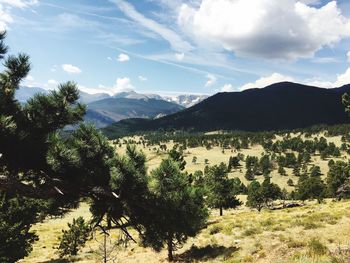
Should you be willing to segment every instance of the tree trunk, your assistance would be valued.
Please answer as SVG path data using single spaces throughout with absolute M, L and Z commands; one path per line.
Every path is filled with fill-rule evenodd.
M 172 238 L 169 238 L 167 242 L 168 250 L 168 260 L 169 262 L 173 261 L 173 249 Z
M 223 214 L 223 209 L 224 208 L 220 207 L 220 216 L 224 215 Z
M 108 234 L 104 233 L 103 249 L 104 257 L 104 263 L 107 263 L 107 235 Z

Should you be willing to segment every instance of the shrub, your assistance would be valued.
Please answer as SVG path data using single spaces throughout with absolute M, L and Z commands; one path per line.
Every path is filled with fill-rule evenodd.
M 263 231 L 259 228 L 251 227 L 252 228 L 247 228 L 243 233 L 242 232 L 243 236 L 250 236 L 258 234 L 259 234 Z
M 60 257 L 68 256 L 68 255 L 72 256 L 77 255 L 78 252 L 80 248 L 84 247 L 85 244 L 88 239 L 90 232 L 90 228 L 88 224 L 84 221 L 83 217 L 78 217 L 77 219 L 73 219 L 73 223 L 68 223 L 69 230 L 62 230 L 63 234 L 61 238 L 60 239 L 60 244 L 58 248 L 60 252 Z
M 209 230 L 209 232 L 212 236 L 213 235 L 220 232 L 222 229 L 222 227 L 218 225 L 216 225 L 212 226 Z
M 324 255 L 328 253 L 328 248 L 324 245 L 317 239 L 316 238 L 312 238 L 308 243 L 308 251 L 311 256 L 319 256 Z

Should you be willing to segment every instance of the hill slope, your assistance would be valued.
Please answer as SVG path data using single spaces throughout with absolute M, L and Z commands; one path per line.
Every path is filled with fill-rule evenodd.
M 139 99 L 117 98 L 108 98 L 102 100 L 96 101 L 88 104 L 88 110 L 85 119 L 86 121 L 94 123 L 97 127 L 102 127 L 115 122 L 128 118 L 154 118 L 159 115 L 163 116 L 169 114 L 177 112 L 183 109 L 183 107 L 179 105 L 162 100 L 154 99 Z
M 350 85 L 344 86 L 340 88 L 330 89 L 326 89 L 314 87 L 288 82 L 283 82 L 271 85 L 262 89 L 252 89 L 240 92 L 219 93 L 201 102 L 192 107 L 177 113 L 154 120 L 142 120 L 138 119 L 124 120 L 110 126 L 105 129 L 106 134 L 110 135 L 117 132 L 124 131 L 129 132 L 164 129 L 166 130 L 177 129 L 201 131 L 223 130 L 239 130 L 252 131 L 275 130 L 302 128 L 319 124 L 325 124 L 329 125 L 345 123 L 349 123 L 350 119 L 344 111 L 344 108 L 341 102 L 341 97 L 344 92 L 350 92 Z

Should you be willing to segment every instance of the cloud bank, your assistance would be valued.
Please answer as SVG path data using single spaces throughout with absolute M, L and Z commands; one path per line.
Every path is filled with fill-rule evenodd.
M 317 51 L 326 46 L 331 46 L 344 38 L 350 37 L 350 20 L 341 13 L 335 0 L 319 8 L 307 5 L 316 1 L 306 1 L 286 0 L 282 1 L 270 0 L 202 0 L 198 8 L 189 4 L 182 4 L 178 17 L 178 24 L 197 42 L 210 41 L 227 50 L 232 51 L 238 56 L 248 56 L 272 59 L 293 59 L 313 57 Z

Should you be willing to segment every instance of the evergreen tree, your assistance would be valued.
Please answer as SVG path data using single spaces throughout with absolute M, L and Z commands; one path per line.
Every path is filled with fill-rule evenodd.
M 219 165 L 215 165 L 208 168 L 205 174 L 205 185 L 207 196 L 206 202 L 207 202 L 209 207 L 219 209 L 221 217 L 223 213 L 223 209 L 234 208 L 240 205 L 240 201 L 236 199 L 235 194 L 236 194 L 234 186 L 230 180 L 229 181 L 227 167 L 223 162 Z
M 346 196 L 348 196 L 349 193 L 341 191 L 344 189 L 348 188 L 349 184 L 350 171 L 350 167 L 349 163 L 344 162 L 340 161 L 337 161 L 329 167 L 329 171 L 326 178 L 327 188 L 328 194 L 332 197 L 337 198 L 335 197 L 340 198 Z
M 167 246 L 169 262 L 173 260 L 173 252 L 177 247 L 185 242 L 187 238 L 195 236 L 204 225 L 208 216 L 208 212 L 204 204 L 204 199 L 201 190 L 190 185 L 185 174 L 181 172 L 178 163 L 170 159 L 164 159 L 158 168 L 151 172 L 151 179 L 152 191 L 154 195 L 153 201 L 154 205 L 153 212 L 152 225 L 143 236 L 143 244 L 152 246 L 154 249 L 159 250 L 165 245 Z
M 30 99 L 27 103 L 21 104 L 15 100 L 14 95 L 20 84 L 30 70 L 29 57 L 22 54 L 7 57 L 4 63 L 4 70 L 0 76 L 0 191 L 5 193 L 6 198 L 1 202 L 1 207 L 15 207 L 0 215 L 0 227 L 6 227 L 6 231 L 1 231 L 0 236 L 5 242 L 0 242 L 0 254 L 3 262 L 11 262 L 27 254 L 35 237 L 29 231 L 30 225 L 37 222 L 39 213 L 44 216 L 46 213 L 55 214 L 67 211 L 67 208 L 76 207 L 80 199 L 86 197 L 90 199 L 94 226 L 99 225 L 103 218 L 109 218 L 110 227 L 121 229 L 129 239 L 133 239 L 127 228 L 134 227 L 141 235 L 152 232 L 147 229 L 154 228 L 153 217 L 154 205 L 151 193 L 149 192 L 144 155 L 137 152 L 133 147 L 128 147 L 126 157 L 121 157 L 116 154 L 114 148 L 100 132 L 90 125 L 79 125 L 85 113 L 85 106 L 78 103 L 79 91 L 75 83 L 70 82 L 60 85 L 57 90 L 51 92 L 47 95 L 39 94 Z M 5 56 L 6 48 L 3 42 L 5 34 L 0 34 L 0 50 L 1 58 Z M 27 203 L 34 198 L 44 205 L 42 209 L 38 206 L 34 207 Z M 75 126 L 76 130 L 71 133 L 65 133 L 61 130 L 68 125 Z M 23 215 L 19 218 L 17 210 L 22 211 Z M 14 256 L 14 248 L 18 249 Z
M 249 181 L 255 180 L 254 179 L 254 174 L 251 168 L 249 166 L 246 171 L 245 178 Z
M 7 263 L 12 263 L 27 256 L 32 249 L 32 243 L 38 239 L 37 235 L 33 232 L 30 229 L 32 225 L 40 220 L 43 209 L 43 203 L 34 199 L 19 197 L 18 196 L 10 198 L 5 194 L 0 194 L 0 262 Z
M 261 191 L 261 186 L 259 182 L 257 181 L 253 181 L 248 187 L 248 192 L 247 201 L 246 205 L 250 207 L 255 208 L 260 212 L 264 205 L 264 200 Z
M 228 169 L 230 171 L 233 169 L 237 169 L 240 165 L 240 158 L 239 160 L 238 156 L 234 156 L 233 158 L 232 156 L 229 158 Z
M 301 175 L 298 182 L 297 189 L 297 195 L 298 199 L 305 201 L 307 199 L 317 199 L 317 200 L 320 204 L 324 197 L 325 196 L 326 186 L 319 176 L 315 176 Z
M 286 174 L 286 171 L 283 166 L 279 166 L 278 171 L 279 174 L 283 176 L 287 175 Z
M 271 202 L 277 199 L 282 198 L 282 191 L 279 187 L 279 186 L 275 184 L 270 182 L 270 177 L 266 176 L 262 184 L 256 181 L 253 181 L 248 187 L 247 206 L 254 208 L 255 208 L 260 212 L 263 207 L 266 206 L 270 206 Z
M 186 161 L 184 159 L 183 152 L 180 148 L 178 151 L 178 147 L 174 146 L 173 149 L 170 150 L 169 153 L 170 158 L 175 161 L 178 162 L 180 170 L 184 170 L 186 165 Z
M 68 223 L 68 230 L 62 230 L 63 235 L 60 239 L 60 243 L 58 249 L 60 252 L 60 257 L 77 255 L 80 248 L 84 247 L 86 242 L 87 241 L 90 234 L 90 228 L 88 224 L 85 221 L 83 217 L 79 217 L 76 219 L 74 218 L 72 223 Z
M 319 166 L 313 166 L 310 171 L 310 176 L 313 177 L 320 177 L 322 175 L 321 170 Z

